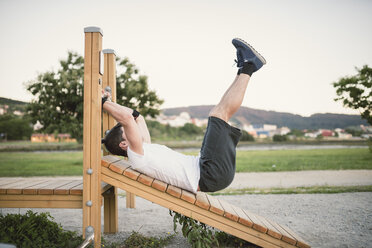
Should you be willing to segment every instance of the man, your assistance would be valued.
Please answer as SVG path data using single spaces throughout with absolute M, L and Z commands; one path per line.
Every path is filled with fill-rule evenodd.
M 195 193 L 199 190 L 206 192 L 214 192 L 226 188 L 233 180 L 235 173 L 236 147 L 242 132 L 237 128 L 231 126 L 227 123 L 234 113 L 238 110 L 242 103 L 248 83 L 252 74 L 261 68 L 266 62 L 264 58 L 243 40 L 237 38 L 232 40 L 237 52 L 237 65 L 239 69 L 235 79 L 218 104 L 213 108 L 209 114 L 208 124 L 199 156 L 190 156 L 176 152 L 165 146 L 151 143 L 150 135 L 143 117 L 136 111 L 109 101 L 104 97 L 102 101 L 103 109 L 111 115 L 119 123 L 108 132 L 102 142 L 110 153 L 127 157 L 133 168 L 147 175 Z

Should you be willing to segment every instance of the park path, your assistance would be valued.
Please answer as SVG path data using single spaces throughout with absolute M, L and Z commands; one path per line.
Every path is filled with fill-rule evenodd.
M 236 173 L 234 180 L 229 187 L 234 189 L 249 188 L 284 188 L 299 187 L 322 186 L 347 186 L 368 185 L 372 185 L 372 170 L 315 170 L 313 171 L 276 172 Z

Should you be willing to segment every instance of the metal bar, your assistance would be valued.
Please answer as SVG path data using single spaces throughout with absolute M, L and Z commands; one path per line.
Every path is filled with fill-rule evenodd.
M 84 241 L 78 248 L 84 248 L 88 246 L 88 245 L 94 241 L 94 232 L 88 236 Z

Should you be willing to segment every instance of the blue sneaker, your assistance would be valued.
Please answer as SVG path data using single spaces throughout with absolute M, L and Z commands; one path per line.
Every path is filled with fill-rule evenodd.
M 239 68 L 243 67 L 243 63 L 248 62 L 252 63 L 256 68 L 254 72 L 258 70 L 265 64 L 266 64 L 266 61 L 263 56 L 258 53 L 255 49 L 246 42 L 243 40 L 239 38 L 233 38 L 232 43 L 235 47 L 237 50 L 237 59 L 236 61 Z

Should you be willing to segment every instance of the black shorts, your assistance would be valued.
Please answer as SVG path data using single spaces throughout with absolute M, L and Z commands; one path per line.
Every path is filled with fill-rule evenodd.
M 233 180 L 235 174 L 236 148 L 238 142 L 241 136 L 241 130 L 231 126 L 223 120 L 216 117 L 209 116 L 208 124 L 200 153 L 200 175 L 199 186 L 201 191 L 206 192 L 214 192 L 225 188 L 230 185 Z

